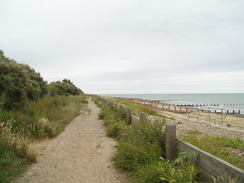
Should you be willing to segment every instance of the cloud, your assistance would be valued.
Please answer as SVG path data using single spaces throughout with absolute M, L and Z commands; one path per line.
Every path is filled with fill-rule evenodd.
M 83 90 L 93 93 L 130 93 L 149 93 L 194 92 L 215 92 L 219 91 L 228 92 L 244 92 L 240 78 L 244 78 L 239 74 L 244 72 L 244 53 L 242 49 L 244 45 L 243 33 L 244 27 L 243 1 L 203 0 L 198 1 L 192 0 L 181 1 L 157 0 L 148 1 L 142 0 L 106 0 L 102 1 L 94 0 L 60 0 L 46 1 L 36 0 L 10 1 L 2 0 L 0 4 L 0 19 L 1 23 L 0 36 L 0 47 L 6 55 L 20 62 L 28 64 L 43 75 L 44 79 L 51 81 L 69 78 Z M 225 78 L 219 80 L 216 78 Z

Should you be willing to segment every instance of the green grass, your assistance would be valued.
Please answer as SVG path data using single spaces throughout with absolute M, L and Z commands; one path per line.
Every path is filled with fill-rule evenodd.
M 125 110 L 123 110 L 115 111 L 108 107 L 103 107 L 103 108 L 99 115 L 99 119 L 103 119 L 104 121 L 104 125 L 106 128 L 106 135 L 110 137 L 117 138 L 121 138 L 122 132 L 124 129 L 128 127 L 125 123 L 126 114 Z
M 164 127 L 162 123 L 151 123 L 148 121 L 144 121 L 140 123 L 133 124 L 123 132 L 123 135 L 118 145 L 117 153 L 115 157 L 115 161 L 118 167 L 125 171 L 129 172 L 133 172 L 138 170 L 143 165 L 149 164 L 155 161 L 159 160 L 160 156 L 165 158 L 165 134 L 163 130 Z
M 126 106 L 131 109 L 133 114 L 137 116 L 139 116 L 140 111 L 141 112 L 144 112 L 150 115 L 155 116 L 167 118 L 170 118 L 168 117 L 163 115 L 157 112 L 157 111 L 145 106 L 137 104 L 135 104 L 131 102 L 121 99 L 108 99 L 114 102 L 122 104 Z
M 34 149 L 30 148 L 30 144 L 36 140 L 39 140 L 47 138 L 52 138 L 56 136 L 63 131 L 66 125 L 71 122 L 72 119 L 80 114 L 81 109 L 85 110 L 86 103 L 87 103 L 85 95 L 70 97 L 55 97 L 57 98 L 48 97 L 41 99 L 36 102 L 30 102 L 20 111 L 8 111 L 0 110 L 0 182 L 8 183 L 13 181 L 13 179 L 17 177 L 25 170 L 27 166 L 36 160 L 36 153 Z
M 135 175 L 132 180 L 139 183 L 191 183 L 197 183 L 197 178 L 198 180 L 197 174 L 198 172 L 195 166 L 190 163 L 186 163 L 181 165 L 176 163 L 175 161 L 172 162 L 161 159 L 162 160 L 155 161 L 151 163 L 141 167 L 135 174 Z
M 28 159 L 25 158 L 27 158 L 24 152 L 23 153 L 24 148 L 17 148 L 15 144 L 14 144 L 10 146 L 9 142 L 4 139 L 4 137 L 0 136 L 0 182 L 5 183 L 10 182 L 15 178 L 19 176 L 27 167 L 32 161 Z
M 135 123 L 131 125 L 125 125 L 126 118 L 125 111 L 116 111 L 112 108 L 104 105 L 99 99 L 99 97 L 92 97 L 96 104 L 102 108 L 99 118 L 104 120 L 104 124 L 106 128 L 107 135 L 117 139 L 118 141 L 117 151 L 114 158 L 115 163 L 118 168 L 128 173 L 130 178 L 133 183 L 153 183 L 176 182 L 180 182 L 184 183 L 189 182 L 196 182 L 198 173 L 194 165 L 186 161 L 183 162 L 184 157 L 180 157 L 174 161 L 165 161 L 165 124 L 161 122 L 152 122 L 145 120 L 139 123 Z M 127 107 L 131 107 L 135 105 L 130 105 Z M 136 105 L 136 111 L 138 108 Z
M 222 137 L 210 136 L 203 136 L 197 132 L 195 132 L 189 131 L 183 138 L 183 140 L 196 146 L 203 150 L 228 162 L 242 169 L 244 169 L 244 159 L 240 157 L 234 153 L 228 150 L 227 148 L 237 149 L 243 152 L 244 150 L 244 143 L 241 139 L 235 138 Z

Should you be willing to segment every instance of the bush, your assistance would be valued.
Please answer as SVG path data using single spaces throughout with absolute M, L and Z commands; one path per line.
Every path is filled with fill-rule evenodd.
M 99 119 L 105 120 L 104 121 L 104 125 L 106 128 L 106 134 L 107 136 L 119 139 L 122 135 L 123 132 L 122 131 L 127 128 L 126 124 L 125 123 L 126 113 L 125 115 L 125 110 L 122 110 L 114 111 L 112 108 L 104 106 L 103 107 L 100 113 L 99 114 Z
M 46 83 L 40 75 L 40 74 L 35 72 L 35 70 L 31 68 L 27 65 L 19 64 L 15 61 L 8 58 L 4 56 L 2 50 L 0 53 L 0 104 L 2 103 L 3 107 L 8 110 L 17 109 L 21 109 L 25 104 L 29 100 L 37 100 L 43 97 L 47 92 L 47 87 Z
M 52 82 L 48 85 L 49 95 L 51 96 L 55 96 L 59 95 L 62 96 L 79 95 L 82 93 L 83 93 L 80 89 L 75 86 L 70 80 L 65 79 L 61 81 Z
M 144 183 L 171 183 L 169 182 L 175 183 L 179 183 L 177 182 L 184 183 L 193 183 L 197 182 L 197 175 L 198 171 L 197 171 L 196 167 L 189 163 L 184 164 L 182 165 L 178 165 L 174 162 L 167 161 L 163 159 L 162 159 L 158 161 L 155 161 L 152 163 L 142 167 L 138 169 L 133 179 L 137 182 Z
M 125 125 L 124 121 L 109 121 L 111 120 L 107 121 L 106 126 L 107 126 L 106 131 L 106 135 L 110 137 L 117 138 L 119 139 L 122 135 L 123 134 L 123 130 L 126 129 L 126 125 Z
M 145 165 L 157 160 L 161 157 L 165 157 L 165 135 L 163 131 L 162 132 L 163 127 L 163 123 L 152 123 L 148 121 L 143 121 L 143 122 L 135 124 L 125 130 L 123 134 L 120 142 L 118 146 L 117 153 L 115 157 L 115 161 L 118 167 L 126 171 L 136 171 L 140 166 Z

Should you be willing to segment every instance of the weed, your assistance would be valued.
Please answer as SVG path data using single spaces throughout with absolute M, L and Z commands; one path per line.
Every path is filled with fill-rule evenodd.
M 226 174 L 222 176 L 216 178 L 212 177 L 214 182 L 215 183 L 237 183 L 237 178 L 233 178 L 230 176 Z
M 238 167 L 244 169 L 243 160 L 241 157 L 236 156 L 232 151 L 228 151 L 225 147 L 229 147 L 234 149 L 238 149 L 242 152 L 244 147 L 244 142 L 240 139 L 234 139 L 226 137 L 205 136 L 196 136 L 196 133 L 189 132 L 191 133 L 189 133 L 183 137 L 183 140 L 196 146 L 202 149 L 203 150 L 208 152 Z
M 198 130 L 189 130 L 188 129 L 187 134 L 192 135 L 198 135 L 202 134 L 202 132 Z
M 30 143 L 37 139 L 50 138 L 55 136 L 59 134 L 72 119 L 79 114 L 80 110 L 86 101 L 84 96 L 78 96 L 76 97 L 61 97 L 53 98 L 49 97 L 41 99 L 36 102 L 30 102 L 20 111 L 0 111 L 0 182 L 11 182 L 15 178 L 22 172 L 24 171 L 27 165 L 36 160 L 36 153 L 34 149 L 30 147 Z
M 174 162 L 167 161 L 163 159 L 162 159 L 158 161 L 155 161 L 152 163 L 142 167 L 136 172 L 135 177 L 133 177 L 134 182 L 147 183 L 176 183 L 180 182 L 183 183 L 189 183 L 187 182 L 196 183 L 197 181 L 197 174 L 198 172 L 195 166 L 189 163 L 185 164 L 181 166 L 175 165 Z

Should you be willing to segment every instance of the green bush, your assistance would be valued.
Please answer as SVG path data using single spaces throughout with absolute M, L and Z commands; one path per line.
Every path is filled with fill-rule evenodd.
M 149 164 L 154 161 L 155 161 L 161 157 L 165 157 L 165 135 L 163 131 L 162 132 L 163 127 L 163 123 L 152 123 L 148 121 L 142 121 L 144 122 L 134 124 L 129 128 L 126 129 L 123 134 L 120 142 L 118 146 L 117 153 L 115 157 L 115 161 L 118 167 L 126 171 L 136 171 L 140 166 L 144 165 Z
M 127 127 L 124 122 L 125 121 L 118 121 L 118 120 L 114 122 L 115 121 L 108 120 L 106 123 L 107 128 L 106 129 L 106 134 L 107 136 L 119 139 L 122 135 L 123 134 L 123 130 L 127 128 Z
M 106 128 L 106 135 L 110 137 L 117 138 L 119 139 L 122 136 L 123 130 L 127 128 L 126 123 L 125 125 L 125 121 L 126 115 L 125 110 L 120 110 L 114 111 L 112 108 L 105 106 L 104 105 L 100 113 L 99 114 L 99 119 L 103 119 L 104 121 L 104 125 Z
M 0 105 L 2 104 L 4 108 L 8 110 L 17 109 L 21 109 L 25 104 L 29 100 L 37 100 L 43 97 L 47 92 L 47 84 L 40 75 L 40 74 L 35 72 L 35 70 L 31 68 L 27 65 L 19 64 L 15 61 L 5 57 L 2 51 L 0 51 Z
M 52 96 L 58 96 L 58 95 L 62 96 L 79 95 L 82 93 L 83 93 L 80 89 L 75 86 L 70 80 L 64 79 L 63 79 L 61 83 L 61 81 L 51 82 L 48 86 L 49 95 Z
M 198 172 L 195 166 L 194 167 L 191 163 L 187 163 L 182 165 L 178 165 L 174 162 L 167 161 L 163 159 L 162 159 L 158 161 L 154 161 L 153 163 L 149 164 L 138 169 L 134 176 L 133 180 L 140 183 L 172 183 L 196 183 L 197 181 L 197 174 Z

